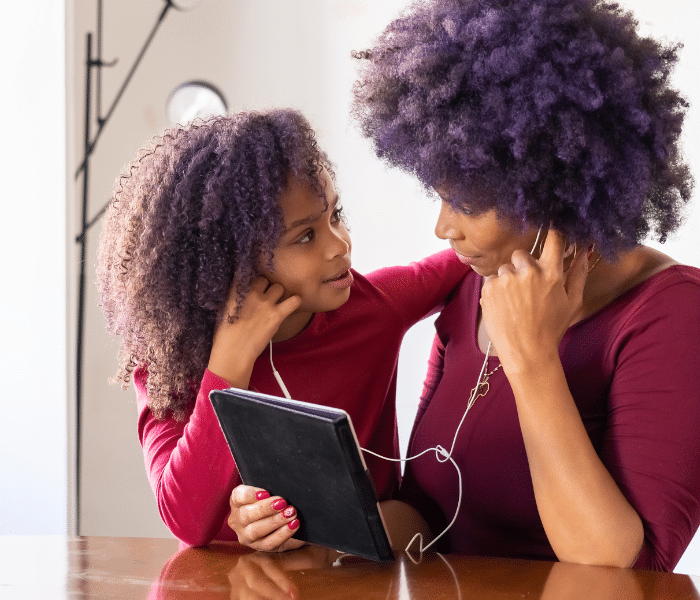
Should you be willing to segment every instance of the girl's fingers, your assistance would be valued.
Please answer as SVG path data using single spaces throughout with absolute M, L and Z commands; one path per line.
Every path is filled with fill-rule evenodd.
M 228 572 L 228 579 L 232 589 L 231 598 L 246 599 L 287 600 L 298 590 L 285 575 L 282 569 L 267 555 L 260 553 L 255 553 L 241 556 L 233 568 Z M 237 591 L 237 597 L 232 593 Z
M 244 505 L 251 504 L 269 498 L 270 496 L 269 492 L 261 488 L 241 484 L 235 487 L 232 492 L 230 502 L 231 508 L 238 507 Z
M 298 549 L 306 545 L 304 541 L 291 537 L 279 547 L 277 551 L 281 552 L 285 552 Z
M 301 298 L 298 296 L 291 296 L 291 297 L 278 304 L 277 307 L 280 316 L 283 320 L 290 315 L 300 307 L 301 303 Z
M 243 505 L 238 509 L 241 516 L 241 520 L 247 524 L 253 523 L 260 520 L 279 515 L 285 518 L 294 516 L 295 512 L 290 512 L 294 508 L 289 506 L 285 500 L 279 497 L 271 497 L 249 504 Z
M 291 539 L 298 529 L 298 520 L 295 519 L 288 524 L 285 524 L 272 531 L 262 538 L 260 538 L 251 546 L 259 550 L 274 552 L 295 549 L 304 545 L 303 541 Z
M 280 567 L 276 560 L 268 554 L 257 553 L 248 555 L 248 560 L 257 566 L 260 572 L 256 576 L 263 574 L 281 590 L 288 592 L 293 586 Z

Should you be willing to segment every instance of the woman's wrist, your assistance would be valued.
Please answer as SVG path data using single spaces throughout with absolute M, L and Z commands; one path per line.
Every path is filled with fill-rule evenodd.
M 522 352 L 517 354 L 509 355 L 502 355 L 499 351 L 499 356 L 505 373 L 509 380 L 519 378 L 528 380 L 535 378 L 544 377 L 554 369 L 561 368 L 561 362 L 559 354 L 558 347 L 553 345 L 549 347 L 539 344 L 532 352 L 526 353 Z
M 556 349 L 547 351 L 542 348 L 542 351 L 528 358 L 523 357 L 510 361 L 502 361 L 503 369 L 516 396 L 518 391 L 526 392 L 533 388 L 538 389 L 548 389 L 550 383 L 558 376 L 563 376 L 563 369 L 558 351 Z

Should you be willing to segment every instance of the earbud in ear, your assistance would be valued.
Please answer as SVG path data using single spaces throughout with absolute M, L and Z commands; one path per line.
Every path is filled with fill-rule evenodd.
M 534 255 L 534 252 L 538 245 L 543 227 L 541 224 L 538 230 L 536 238 L 532 248 L 530 252 L 530 255 Z

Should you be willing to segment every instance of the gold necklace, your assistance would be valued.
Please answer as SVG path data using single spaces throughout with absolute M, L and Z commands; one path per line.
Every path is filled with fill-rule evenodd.
M 470 399 L 467 407 L 467 411 L 473 405 L 477 398 L 484 396 L 487 394 L 490 388 L 489 381 L 490 376 L 492 375 L 501 368 L 501 362 L 492 370 L 484 374 L 483 380 L 480 380 L 475 387 L 471 389 L 470 395 Z

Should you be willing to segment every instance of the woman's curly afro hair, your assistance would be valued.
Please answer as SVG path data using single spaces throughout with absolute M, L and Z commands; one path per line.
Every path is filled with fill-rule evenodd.
M 215 326 L 222 313 L 234 280 L 240 304 L 256 275 L 261 258 L 270 264 L 283 227 L 283 215 L 278 202 L 291 174 L 315 187 L 323 198 L 319 174 L 323 167 L 333 176 L 333 169 L 325 153 L 318 149 L 314 131 L 300 112 L 279 109 L 266 112 L 247 112 L 217 117 L 168 130 L 139 151 L 138 157 L 118 179 L 102 230 L 97 259 L 97 284 L 109 332 L 121 338 L 117 378 L 125 388 L 136 365 L 147 366 L 149 407 L 158 418 L 172 417 L 183 419 L 196 394 L 210 354 Z
M 678 143 L 688 103 L 669 83 L 681 44 L 666 44 L 637 35 L 637 20 L 617 4 L 600 0 L 430 0 L 416 2 L 384 30 L 373 48 L 358 53 L 360 75 L 354 89 L 353 113 L 365 135 L 372 139 L 377 155 L 393 166 L 415 174 L 427 188 L 442 187 L 460 190 L 449 199 L 457 210 L 470 190 L 489 190 L 488 194 L 469 198 L 470 208 L 480 211 L 493 209 L 522 226 L 550 223 L 576 241 L 592 241 L 609 257 L 642 241 L 650 232 L 662 241 L 681 223 L 682 209 L 692 194 L 693 180 Z

